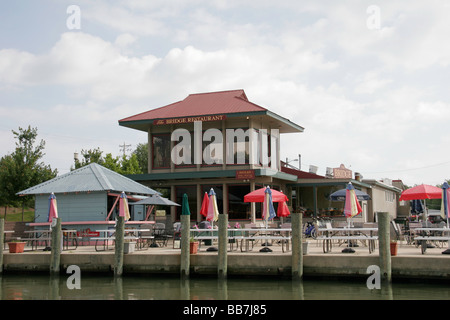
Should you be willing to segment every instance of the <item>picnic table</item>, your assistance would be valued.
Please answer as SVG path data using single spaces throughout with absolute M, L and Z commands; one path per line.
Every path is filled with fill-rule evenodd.
M 375 248 L 375 240 L 378 240 L 378 236 L 374 233 L 378 232 L 378 228 L 369 228 L 357 227 L 359 228 L 351 227 L 327 227 L 325 228 L 318 228 L 318 232 L 319 234 L 316 239 L 319 240 L 323 240 L 323 249 L 324 253 L 329 253 L 332 249 L 333 241 L 337 241 L 339 245 L 344 244 L 350 245 L 351 241 L 359 241 L 363 242 L 368 241 L 367 245 L 369 249 L 369 253 L 373 252 Z
M 31 246 L 31 250 L 37 250 L 38 245 L 43 243 L 45 248 L 49 247 L 51 239 L 52 230 L 40 229 L 42 230 L 36 229 L 38 230 L 28 230 L 23 232 L 29 235 L 29 236 L 23 239 L 25 242 L 29 242 Z M 76 250 L 78 243 L 77 230 L 72 230 L 62 229 L 62 250 L 69 250 L 70 243 Z
M 431 227 L 420 227 L 414 229 L 415 232 L 414 239 L 416 243 L 416 246 L 420 246 L 422 254 L 424 254 L 429 246 L 431 242 L 439 246 L 444 242 L 448 243 L 450 249 L 450 228 L 444 227 L 439 227 L 435 228 Z
M 281 243 L 283 252 L 288 251 L 289 249 L 289 242 L 291 239 L 291 228 L 244 228 L 242 229 L 227 229 L 228 233 L 228 241 L 230 244 L 230 250 L 232 251 L 236 243 L 236 251 L 240 246 L 241 252 L 254 250 L 253 249 L 256 243 L 266 240 L 265 245 L 269 245 L 268 240 L 271 244 L 275 241 Z M 199 240 L 213 240 L 211 241 L 218 240 L 217 229 L 192 229 L 189 231 L 196 233 L 204 233 L 202 234 L 193 235 L 193 238 Z
M 115 241 L 115 229 L 102 229 L 100 230 L 95 230 L 101 235 L 97 237 L 91 237 L 91 240 L 95 240 L 95 251 L 104 251 L 109 250 L 109 244 Z M 151 236 L 144 236 L 140 235 L 140 232 L 147 232 L 151 229 L 144 229 L 134 228 L 132 229 L 124 229 L 124 240 L 135 241 L 137 245 L 137 249 L 141 249 L 144 247 L 141 243 L 140 239 L 144 239 L 151 238 Z M 99 240 L 103 245 L 103 249 L 99 249 Z

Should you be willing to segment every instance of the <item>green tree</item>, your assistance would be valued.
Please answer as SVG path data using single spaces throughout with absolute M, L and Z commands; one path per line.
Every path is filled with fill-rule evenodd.
M 106 154 L 103 158 L 103 152 L 98 147 L 97 149 L 83 150 L 81 151 L 82 157 L 81 161 L 76 159 L 75 162 L 75 169 L 77 169 L 92 163 L 97 163 L 111 170 L 123 175 L 134 174 L 138 174 L 142 173 L 138 160 L 137 156 L 134 154 L 128 157 L 125 155 L 121 156 L 113 157 L 111 153 Z
M 52 170 L 50 166 L 44 164 L 41 160 L 44 155 L 45 141 L 43 140 L 36 144 L 37 134 L 37 128 L 31 128 L 29 125 L 27 129 L 19 128 L 17 132 L 13 130 L 12 132 L 16 140 L 16 147 L 14 152 L 5 156 L 0 159 L 0 202 L 6 206 L 32 206 L 34 199 L 27 197 L 20 197 L 16 195 L 19 192 L 56 177 L 58 170 Z
M 143 144 L 141 143 L 137 145 L 136 150 L 132 153 L 136 155 L 139 166 L 143 174 L 144 173 L 148 173 L 148 143 Z

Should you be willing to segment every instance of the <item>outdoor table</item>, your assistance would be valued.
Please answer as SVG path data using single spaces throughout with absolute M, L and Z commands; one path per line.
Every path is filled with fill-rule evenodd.
M 37 247 L 40 242 L 44 242 L 45 247 L 48 247 L 48 245 L 51 240 L 51 230 L 28 230 L 23 232 L 31 235 L 23 240 L 27 242 L 31 242 L 31 249 L 33 250 L 37 250 Z
M 109 250 L 109 242 L 115 241 L 115 237 L 113 234 L 115 233 L 115 229 L 104 229 L 100 230 L 96 230 L 96 232 L 103 233 L 105 233 L 105 236 L 101 237 L 94 237 L 90 239 L 95 240 L 96 240 L 95 246 L 95 250 L 98 251 L 102 251 Z M 138 238 L 139 237 L 133 236 L 124 236 L 124 240 L 137 240 Z M 98 249 L 98 241 L 103 241 L 103 250 Z
M 450 250 L 450 234 L 445 237 L 444 233 L 450 233 L 450 228 L 432 228 L 420 227 L 414 229 L 416 235 L 418 232 L 419 234 L 418 236 L 414 235 L 414 239 L 417 245 L 420 245 L 422 254 L 426 253 L 425 252 L 428 247 L 428 241 L 436 241 L 440 242 L 447 241 Z
M 291 228 L 244 228 L 239 230 L 243 232 L 242 236 L 238 237 L 241 241 L 241 252 L 250 251 L 254 248 L 255 242 L 266 240 L 265 246 L 269 245 L 268 244 L 267 240 L 277 240 L 281 242 L 282 247 L 282 251 L 284 252 L 289 250 L 289 242 L 291 239 Z M 252 245 L 251 250 L 249 244 L 251 243 Z M 244 243 L 245 245 L 245 251 L 244 248 Z
M 378 236 L 373 234 L 373 233 L 378 231 L 378 228 L 356 228 L 343 227 L 339 228 L 318 228 L 319 236 L 315 239 L 319 240 L 323 240 L 323 249 L 324 253 L 329 253 L 332 249 L 332 240 L 346 240 L 349 245 L 351 240 L 355 240 L 368 241 L 369 254 L 373 252 L 375 248 L 375 240 L 378 240 Z M 322 233 L 325 235 L 319 235 Z M 343 249 L 347 251 L 349 250 Z
M 142 235 L 141 232 L 149 232 L 152 230 L 150 229 L 144 229 L 136 228 L 132 228 L 130 229 L 126 229 L 124 230 L 125 234 L 126 235 L 130 236 L 135 237 L 137 241 L 137 245 L 136 249 L 141 250 L 144 248 L 144 240 L 154 240 L 154 236 L 152 235 Z
M 283 252 L 288 251 L 289 249 L 289 242 L 291 239 L 290 235 L 292 228 L 244 228 L 240 229 L 228 229 L 228 240 L 230 244 L 230 250 L 233 251 L 233 244 L 238 242 L 240 239 L 241 243 L 240 247 L 242 252 L 252 250 L 254 246 L 254 242 L 266 240 L 266 241 L 271 240 L 272 241 L 277 240 L 281 242 Z M 199 240 L 217 240 L 218 238 L 217 233 L 218 229 L 190 229 L 191 232 L 205 232 L 207 235 L 194 235 L 193 238 Z M 249 244 L 251 243 L 252 245 L 251 250 Z M 240 246 L 238 243 L 236 249 Z M 245 244 L 245 250 L 243 249 Z

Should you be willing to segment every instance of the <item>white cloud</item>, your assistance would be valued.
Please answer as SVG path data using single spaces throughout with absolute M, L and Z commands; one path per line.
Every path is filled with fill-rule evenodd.
M 135 1 L 113 3 L 80 1 L 82 30 L 63 33 L 45 52 L 6 47 L 0 51 L 0 90 L 9 96 L 0 107 L 1 127 L 29 122 L 39 127 L 53 143 L 48 153 L 56 154 L 59 146 L 68 149 L 94 147 L 97 140 L 107 149 L 115 149 L 120 138 L 141 139 L 138 132 L 117 126 L 118 119 L 180 100 L 191 93 L 243 88 L 251 101 L 267 108 L 305 127 L 305 132 L 282 140 L 283 154 L 295 159 L 300 152 L 306 164 L 318 164 L 323 174 L 326 166 L 338 166 L 343 163 L 369 178 L 365 172 L 397 174 L 412 182 L 421 175 L 413 169 L 441 162 L 440 157 L 450 157 L 444 149 L 439 158 L 433 154 L 448 142 L 444 128 L 450 119 L 450 96 L 447 89 L 450 46 L 445 40 L 449 29 L 448 15 L 450 8 L 442 1 L 401 3 L 380 0 L 380 30 L 367 29 L 367 3 L 326 1 L 320 2 L 285 1 L 275 4 L 271 1 L 246 2 L 236 1 Z M 423 176 L 438 184 L 443 169 L 437 166 L 431 174 L 428 170 Z M 41 90 L 52 93 L 50 98 L 41 93 L 38 103 L 35 94 Z M 64 131 L 66 138 L 56 139 L 58 130 Z M 84 142 L 67 142 L 78 136 Z M 420 152 L 414 151 L 420 143 Z M 67 122 L 56 121 L 64 117 Z

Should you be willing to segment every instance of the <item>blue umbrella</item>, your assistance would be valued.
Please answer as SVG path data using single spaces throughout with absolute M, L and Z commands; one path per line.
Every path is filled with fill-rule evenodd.
M 336 191 L 329 196 L 330 200 L 335 201 L 345 201 L 346 197 L 346 192 L 347 188 Z M 368 200 L 372 199 L 371 198 L 369 195 L 357 189 L 354 189 L 356 194 L 357 199 L 361 201 Z

